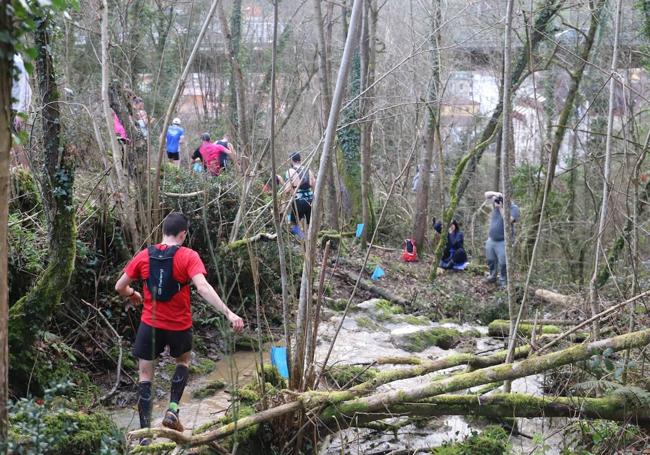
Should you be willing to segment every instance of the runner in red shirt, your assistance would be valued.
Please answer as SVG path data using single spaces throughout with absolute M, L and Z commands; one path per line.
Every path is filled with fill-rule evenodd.
M 151 385 L 154 373 L 154 361 L 168 345 L 171 355 L 176 361 L 176 369 L 171 382 L 170 404 L 162 422 L 164 426 L 180 431 L 184 431 L 178 416 L 178 405 L 187 382 L 192 345 L 192 322 L 189 284 L 194 283 L 200 296 L 226 316 L 236 332 L 241 332 L 244 326 L 243 320 L 229 309 L 206 279 L 206 269 L 197 252 L 182 245 L 187 235 L 188 221 L 182 213 L 172 212 L 163 221 L 163 238 L 161 243 L 139 252 L 127 265 L 115 288 L 118 293 L 135 304 L 145 303 L 132 354 L 139 359 L 139 392 L 138 409 L 142 429 L 150 426 L 153 400 Z M 137 280 L 143 281 L 144 298 L 130 284 Z M 156 278 L 149 276 L 152 267 Z M 153 299 L 151 287 L 158 298 Z M 143 440 L 140 444 L 147 444 L 151 440 Z

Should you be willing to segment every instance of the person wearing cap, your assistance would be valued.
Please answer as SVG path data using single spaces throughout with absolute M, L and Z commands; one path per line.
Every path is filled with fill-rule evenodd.
M 299 228 L 299 223 L 303 218 L 308 225 L 310 221 L 311 207 L 313 199 L 313 189 L 316 183 L 316 179 L 313 173 L 307 168 L 302 166 L 300 153 L 296 152 L 291 154 L 291 161 L 292 167 L 286 172 L 284 190 L 285 194 L 294 194 L 292 201 L 292 210 L 289 219 L 291 226 L 290 230 L 294 235 L 300 239 L 304 239 L 304 232 Z
M 184 137 L 184 130 L 181 126 L 181 120 L 178 118 L 174 118 L 171 125 L 168 128 L 166 136 L 166 144 L 167 156 L 171 163 L 177 166 L 180 166 L 180 153 L 181 147 Z
M 202 162 L 205 169 L 210 172 L 211 175 L 216 176 L 220 174 L 222 168 L 221 163 L 223 154 L 229 154 L 230 152 L 226 147 L 211 142 L 211 138 L 209 133 L 203 133 L 201 137 L 202 143 L 200 147 L 196 149 L 192 157 L 195 163 L 197 159 Z
M 236 154 L 233 147 L 232 143 L 229 142 L 227 135 L 225 135 L 219 140 L 215 141 L 215 144 L 223 146 L 226 150 L 221 154 L 220 159 L 220 164 L 222 169 L 229 167 L 228 162 L 231 161 L 234 163 L 236 159 Z

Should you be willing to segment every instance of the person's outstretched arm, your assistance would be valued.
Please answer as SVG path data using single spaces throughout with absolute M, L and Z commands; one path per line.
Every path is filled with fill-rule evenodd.
M 207 281 L 205 277 L 202 273 L 200 273 L 192 277 L 192 281 L 196 287 L 198 292 L 204 300 L 205 300 L 210 304 L 218 311 L 225 315 L 228 320 L 231 324 L 235 332 L 241 332 L 244 327 L 244 323 L 242 319 L 228 308 L 211 285 Z
M 502 197 L 502 193 L 493 191 L 489 191 L 485 192 L 485 199 L 490 200 L 494 198 Z

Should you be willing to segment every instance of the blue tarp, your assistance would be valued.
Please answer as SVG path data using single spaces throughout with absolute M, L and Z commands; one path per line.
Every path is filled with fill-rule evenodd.
M 371 280 L 375 281 L 384 276 L 385 276 L 385 272 L 384 271 L 380 266 L 376 266 L 371 276 Z
M 362 236 L 364 228 L 364 224 L 357 224 L 356 231 L 355 236 L 356 234 L 356 238 L 360 238 Z
M 272 365 L 276 367 L 279 373 L 283 378 L 288 379 L 289 377 L 288 367 L 287 360 L 287 347 L 271 347 L 271 353 L 270 351 L 271 361 Z

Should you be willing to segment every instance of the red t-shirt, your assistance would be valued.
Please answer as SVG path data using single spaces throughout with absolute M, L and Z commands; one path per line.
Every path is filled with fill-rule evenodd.
M 180 291 L 175 294 L 169 302 L 153 302 L 150 292 L 144 281 L 149 277 L 149 252 L 145 249 L 137 254 L 127 265 L 124 271 L 130 279 L 143 281 L 144 305 L 141 320 L 150 326 L 161 329 L 177 331 L 188 330 L 192 325 L 192 317 L 190 305 L 190 286 L 183 286 Z M 180 283 L 187 283 L 198 274 L 207 274 L 205 267 L 197 252 L 189 248 L 180 247 L 173 257 L 173 279 Z M 165 249 L 168 245 L 158 244 L 155 248 Z

